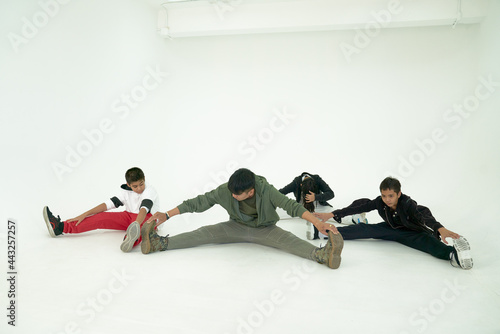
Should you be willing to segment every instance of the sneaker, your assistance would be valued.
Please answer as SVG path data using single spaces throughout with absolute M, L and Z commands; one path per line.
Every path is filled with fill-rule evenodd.
M 335 221 L 340 224 L 342 223 L 342 222 L 341 218 L 337 215 L 334 214 L 333 217 L 334 221 Z
M 161 251 L 165 251 L 168 246 L 168 236 L 164 237 L 160 236 L 156 233 L 155 227 L 156 225 L 156 221 L 152 221 L 152 222 L 144 224 L 141 229 L 142 242 L 141 243 L 141 250 L 143 254 L 147 254 L 152 252 Z
M 43 209 L 43 216 L 49 233 L 51 237 L 55 237 L 62 234 L 64 229 L 64 224 L 61 220 L 59 216 L 55 217 L 51 212 L 47 206 L 46 205 Z
M 123 241 L 120 247 L 122 251 L 127 253 L 131 251 L 134 245 L 134 244 L 138 239 L 140 235 L 140 226 L 138 222 L 135 221 L 129 225 L 126 231 L 126 233 Z
M 306 238 L 309 240 L 313 240 L 314 228 L 312 223 L 308 221 L 306 223 Z
M 453 239 L 453 246 L 454 248 L 450 256 L 450 262 L 452 266 L 456 267 L 460 267 L 463 269 L 468 270 L 473 267 L 473 262 L 470 251 L 470 246 L 468 242 L 464 237 L 460 236 L 460 239 Z
M 366 213 L 362 213 L 360 214 L 356 214 L 352 216 L 352 222 L 355 224 L 361 224 L 359 223 L 367 224 L 368 222 L 368 220 L 366 218 Z
M 341 254 L 343 247 L 344 242 L 342 237 L 340 233 L 336 234 L 328 230 L 328 242 L 324 247 L 317 249 L 314 255 L 315 260 L 319 263 L 326 264 L 329 268 L 336 269 L 340 266 L 341 258 Z

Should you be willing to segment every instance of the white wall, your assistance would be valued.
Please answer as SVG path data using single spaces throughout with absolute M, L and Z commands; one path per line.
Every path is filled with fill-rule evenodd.
M 41 207 L 48 205 L 64 217 L 75 215 L 113 195 L 127 168 L 140 165 L 161 194 L 163 209 L 169 209 L 183 200 L 226 180 L 233 169 L 245 166 L 266 177 L 279 188 L 303 171 L 319 173 L 336 191 L 335 207 L 345 205 L 359 197 L 376 197 L 380 180 L 388 174 L 402 177 L 404 192 L 432 208 L 440 220 L 467 231 L 474 229 L 466 223 L 477 216 L 480 205 L 497 203 L 500 159 L 497 151 L 500 96 L 499 42 L 497 36 L 500 6 L 494 1 L 489 17 L 480 25 L 395 29 L 384 30 L 365 47 L 348 59 L 339 46 L 354 43 L 360 32 L 343 31 L 232 36 L 163 40 L 155 31 L 157 7 L 149 2 L 122 1 L 74 1 L 51 8 L 46 24 L 39 1 L 3 1 L 1 6 L 0 76 L 1 143 L 3 186 L 2 215 L 26 220 L 38 230 Z M 449 110 L 465 102 L 472 111 L 466 119 Z M 484 79 L 497 83 L 490 90 L 480 87 L 481 101 L 473 96 Z M 133 94 L 139 99 L 134 107 L 128 107 L 123 96 Z M 79 159 L 69 154 L 70 149 L 88 154 Z M 91 144 L 84 132 L 91 133 L 95 143 Z M 156 81 L 149 77 L 151 71 L 158 72 Z M 41 26 L 32 30 L 29 25 L 37 22 Z M 95 132 L 101 125 L 102 137 Z
M 315 324 L 307 315 L 312 301 L 324 320 L 328 316 L 342 332 L 434 332 L 444 331 L 494 333 L 498 328 L 499 269 L 497 227 L 500 159 L 497 147 L 499 142 L 500 70 L 500 3 L 494 0 L 489 15 L 481 25 L 384 30 L 348 62 L 340 47 L 360 37 L 355 31 L 317 32 L 164 40 L 156 34 L 157 0 L 72 1 L 49 9 L 53 16 L 44 14 L 41 4 L 55 4 L 54 0 L 0 0 L 0 176 L 0 249 L 7 250 L 7 218 L 17 219 L 18 327 L 13 331 L 50 333 L 75 332 L 157 332 L 159 327 L 185 331 L 226 332 L 241 327 L 240 321 L 254 314 L 256 302 L 267 300 L 277 291 L 284 291 L 287 300 L 258 330 L 262 332 L 303 332 Z M 163 211 L 225 180 L 236 167 L 247 166 L 280 188 L 304 170 L 322 175 L 337 193 L 332 205 L 343 206 L 360 197 L 376 197 L 380 180 L 388 174 L 403 176 L 403 191 L 430 208 L 444 225 L 468 238 L 474 256 L 474 269 L 465 273 L 395 244 L 345 242 L 342 271 L 307 271 L 307 280 L 300 274 L 300 289 L 289 289 L 283 278 L 301 267 L 296 258 L 244 245 L 236 248 L 208 247 L 197 255 L 188 251 L 172 257 L 143 256 L 138 250 L 124 257 L 117 247 L 123 235 L 114 233 L 50 240 L 41 213 L 45 204 L 66 220 L 114 195 L 127 167 L 140 166 L 160 193 Z M 112 286 L 116 271 L 137 278 L 90 322 L 82 316 L 80 307 Z M 201 215 L 182 215 L 161 227 L 170 235 L 227 217 L 222 209 L 213 209 Z M 287 220 L 279 224 L 304 238 L 303 224 Z M 472 110 L 466 119 L 449 113 L 465 103 Z M 195 324 L 184 316 L 192 307 L 201 316 Z M 152 277 L 162 277 L 154 283 L 154 294 L 143 294 Z M 132 94 L 142 101 L 128 108 L 125 99 Z M 318 298 L 317 287 L 327 282 L 334 284 L 334 290 L 327 287 Z M 8 291 L 6 276 L 0 282 L 0 293 Z M 483 80 L 493 80 L 491 92 L 481 85 Z M 87 154 L 78 158 L 67 152 L 75 150 Z M 369 214 L 370 223 L 379 222 L 376 213 Z M 437 130 L 439 143 L 428 144 Z M 13 44 L 14 34 L 25 37 Z M 30 28 L 36 18 L 41 27 Z M 472 315 L 460 321 L 460 314 Z M 277 114 L 289 116 L 284 122 Z M 369 321 L 359 322 L 359 314 Z

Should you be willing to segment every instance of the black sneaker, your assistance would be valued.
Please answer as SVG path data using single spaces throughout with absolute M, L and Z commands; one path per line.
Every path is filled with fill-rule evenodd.
M 470 251 L 470 246 L 468 242 L 464 237 L 460 236 L 460 239 L 453 239 L 453 245 L 454 249 L 450 255 L 450 262 L 452 266 L 461 268 L 467 270 L 471 269 L 473 266 L 473 262 Z
M 59 216 L 56 218 L 51 212 L 47 206 L 45 206 L 43 210 L 43 214 L 49 233 L 51 237 L 55 237 L 62 234 L 64 229 L 64 224 L 61 220 Z

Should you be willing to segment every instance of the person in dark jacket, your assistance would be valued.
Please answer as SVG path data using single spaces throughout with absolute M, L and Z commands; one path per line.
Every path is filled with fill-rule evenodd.
M 327 183 L 318 175 L 304 172 L 302 174 L 294 178 L 293 181 L 283 188 L 279 189 L 279 192 L 285 195 L 289 193 L 293 193 L 297 202 L 302 204 L 309 212 L 329 212 L 332 207 L 327 201 L 334 197 L 334 193 Z M 306 222 L 307 226 L 306 237 L 310 240 L 314 240 L 319 239 L 319 232 L 317 228 Z
M 347 215 L 376 210 L 384 221 L 378 224 L 360 224 L 343 227 L 339 227 L 338 230 L 345 240 L 372 238 L 395 241 L 407 246 L 427 253 L 441 259 L 449 260 L 453 266 L 460 267 L 464 269 L 471 269 L 473 265 L 469 244 L 464 237 L 447 229 L 433 217 L 432 213 L 427 207 L 419 205 L 408 196 L 401 193 L 401 184 L 396 178 L 388 177 L 382 181 L 380 187 L 381 195 L 373 200 L 364 198 L 355 201 L 348 207 L 328 213 L 314 213 L 322 222 L 330 218 L 337 220 Z M 448 245 L 446 238 L 452 238 L 453 246 Z
M 290 183 L 278 191 L 284 194 L 293 193 L 297 202 L 302 204 L 309 212 L 329 212 L 332 210 L 332 206 L 327 201 L 334 198 L 334 192 L 330 187 L 319 175 L 303 172 L 302 174 L 294 178 L 291 183 Z M 312 240 L 319 239 L 319 230 L 307 221 L 307 227 L 306 235 L 307 239 Z M 353 223 L 355 219 L 365 222 L 365 217 L 361 215 L 356 215 L 358 216 L 352 218 Z

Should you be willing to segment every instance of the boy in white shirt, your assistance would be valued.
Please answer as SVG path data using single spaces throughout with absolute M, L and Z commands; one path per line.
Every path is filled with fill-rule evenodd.
M 74 218 L 62 222 L 59 216 L 57 218 L 52 214 L 47 206 L 43 208 L 43 215 L 50 235 L 53 237 L 63 234 L 76 233 L 81 233 L 98 229 L 126 230 L 126 234 L 120 247 L 123 252 L 130 252 L 134 246 L 140 243 L 140 231 L 141 225 L 155 213 L 158 211 L 159 205 L 158 195 L 156 191 L 152 186 L 145 182 L 145 177 L 143 172 L 140 168 L 134 167 L 125 172 L 125 178 L 127 183 L 122 185 L 118 196 L 113 197 L 106 201 Z M 125 206 L 125 211 L 119 212 L 105 212 L 122 206 Z

